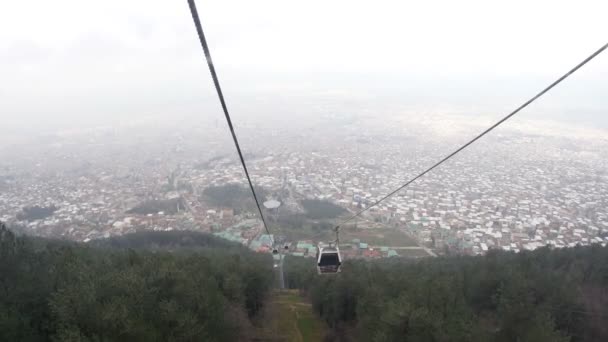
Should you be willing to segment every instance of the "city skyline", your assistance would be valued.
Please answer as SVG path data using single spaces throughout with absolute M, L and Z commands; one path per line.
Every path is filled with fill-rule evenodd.
M 311 202 L 343 216 L 365 209 L 496 122 L 572 67 L 601 44 L 602 20 L 594 20 L 605 5 L 589 1 L 586 7 L 551 2 L 552 14 L 541 27 L 536 19 L 546 13 L 547 1 L 532 6 L 519 1 L 502 8 L 474 0 L 457 5 L 442 2 L 440 12 L 435 5 L 333 3 L 320 12 L 311 7 L 296 9 L 274 1 L 255 5 L 236 0 L 229 3 L 206 2 L 201 11 L 236 129 L 255 184 L 267 195 L 261 199 L 283 202 L 283 208 L 271 215 L 280 242 L 300 247 L 291 252 L 308 255 L 312 245 L 320 244 L 341 217 L 316 217 L 309 212 Z M 135 2 L 116 11 L 112 1 L 90 8 L 65 0 L 52 5 L 29 27 L 8 17 L 0 69 L 7 76 L 0 84 L 0 111 L 5 129 L 0 137 L 0 189 L 0 219 L 26 233 L 85 241 L 141 230 L 196 230 L 213 233 L 267 252 L 271 238 L 256 224 L 256 212 L 242 202 L 243 192 L 232 186 L 245 182 L 215 96 L 185 7 Z M 532 250 L 542 246 L 568 247 L 608 242 L 606 195 L 608 130 L 606 92 L 607 58 L 599 56 L 517 115 L 442 166 L 362 215 L 347 235 L 353 258 L 398 255 L 397 249 L 417 250 L 432 256 L 447 253 L 480 254 L 494 248 L 515 251 Z M 234 199 L 214 202 L 207 192 L 223 185 Z M 315 25 L 298 25 L 306 15 L 315 16 Z M 247 14 L 227 15 L 233 7 L 249 10 Z M 504 25 L 517 16 L 519 25 Z M 336 15 L 342 18 L 340 26 L 333 25 Z M 139 12 L 140 5 L 149 5 L 146 13 Z M 39 31 L 50 19 L 49 31 Z M 566 18 L 577 25 L 562 25 Z M 470 8 L 482 15 L 469 16 Z M 27 10 L 16 3 L 14 11 Z
M 221 125 L 202 134 L 196 129 L 177 122 L 170 126 L 159 125 L 155 131 L 127 127 L 87 134 L 49 137 L 46 145 L 30 145 L 29 150 L 21 148 L 6 156 L 2 177 L 4 190 L 0 198 L 3 221 L 20 226 L 28 233 L 85 241 L 141 230 L 191 230 L 215 233 L 254 247 L 264 238 L 261 223 L 241 225 L 258 217 L 254 210 L 239 214 L 224 211 L 232 208 L 211 205 L 199 196 L 211 185 L 247 184 L 227 133 Z M 470 254 L 484 253 L 491 248 L 519 251 L 549 245 L 560 247 L 598 243 L 605 245 L 608 237 L 607 141 L 589 134 L 562 136 L 535 133 L 527 125 L 520 123 L 489 135 L 463 153 L 364 215 L 354 233 L 345 228 L 345 243 L 357 247 L 362 242 L 365 249 L 350 256 L 376 256 L 361 254 L 368 248 L 410 247 L 409 243 L 394 245 L 392 231 L 415 240 L 415 246 L 440 254 L 447 252 Z M 439 159 L 478 127 L 465 125 L 458 134 L 437 134 L 434 121 L 415 124 L 399 116 L 380 120 L 364 115 L 337 131 L 334 126 L 311 125 L 298 135 L 288 129 L 282 130 L 272 126 L 246 125 L 240 127 L 244 149 L 254 184 L 267 190 L 273 200 L 281 193 L 283 206 L 294 213 L 302 212 L 301 199 L 317 199 L 331 202 L 353 212 L 381 197 Z M 147 200 L 165 200 L 177 197 L 184 199 L 188 209 L 179 213 L 137 215 L 127 211 Z M 300 237 L 272 220 L 269 229 L 285 242 L 294 246 L 323 243 L 328 231 L 320 237 L 307 233 Z M 24 206 L 57 206 L 57 210 L 49 219 L 27 222 L 17 218 Z M 272 138 L 254 143 L 255 134 Z M 170 178 L 178 190 L 166 189 Z M 299 254 L 308 248 L 297 248 L 292 251 Z M 385 256 L 394 248 L 383 250 Z

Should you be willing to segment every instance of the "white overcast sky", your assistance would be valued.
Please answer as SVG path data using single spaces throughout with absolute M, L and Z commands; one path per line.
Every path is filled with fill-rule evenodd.
M 358 95 L 386 92 L 403 99 L 403 106 L 416 101 L 418 93 L 428 101 L 474 105 L 477 100 L 489 105 L 496 100 L 496 110 L 517 105 L 608 41 L 608 1 L 510 0 L 411 1 L 261 0 L 199 0 L 197 4 L 219 75 L 229 99 L 246 101 L 246 96 L 337 94 Z M 191 18 L 186 0 L 43 0 L 15 1 L 1 0 L 0 5 L 0 120 L 23 125 L 50 120 L 50 116 L 80 123 L 90 119 L 197 111 L 201 101 L 214 101 L 210 78 Z M 608 55 L 606 51 L 558 89 L 546 101 L 575 110 L 582 108 L 605 118 L 608 111 Z

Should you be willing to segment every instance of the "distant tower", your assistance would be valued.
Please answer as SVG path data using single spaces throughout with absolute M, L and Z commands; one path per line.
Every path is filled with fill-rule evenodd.
M 271 217 L 276 220 L 278 215 L 279 209 L 280 205 L 281 207 L 281 202 L 280 202 L 276 200 L 270 200 L 263 203 L 264 206 Z

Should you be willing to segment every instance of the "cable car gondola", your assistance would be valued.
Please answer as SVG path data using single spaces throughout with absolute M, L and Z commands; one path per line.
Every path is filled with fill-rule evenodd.
M 342 261 L 338 246 L 337 245 L 334 247 L 330 245 L 329 247 L 318 247 L 317 252 L 317 269 L 319 275 L 324 274 L 328 274 L 337 273 L 341 272 L 341 265 Z

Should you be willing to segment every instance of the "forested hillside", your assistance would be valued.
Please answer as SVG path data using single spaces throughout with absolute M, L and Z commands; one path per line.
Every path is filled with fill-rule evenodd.
M 273 283 L 270 256 L 253 253 L 242 247 L 207 235 L 189 232 L 141 233 L 83 244 L 15 236 L 3 226 L 0 230 L 0 341 L 240 341 L 274 330 L 258 325 L 254 328 L 251 322 L 281 321 L 281 317 L 259 318 Z M 607 341 L 608 334 L 608 247 L 593 246 L 568 249 L 544 249 L 519 253 L 492 252 L 482 257 L 446 257 L 417 260 L 387 259 L 376 261 L 346 260 L 342 273 L 334 276 L 317 276 L 313 260 L 288 256 L 284 265 L 286 287 L 300 290 L 310 298 L 315 312 L 325 321 L 330 329 L 327 341 Z
M 213 249 L 226 249 L 235 252 L 246 252 L 250 250 L 241 245 L 212 235 L 189 231 L 167 231 L 161 232 L 147 231 L 143 231 L 117 237 L 113 237 L 106 239 L 93 240 L 88 245 L 99 247 L 124 248 L 155 250 L 177 250 L 181 251 L 188 250 Z
M 0 230 L 0 341 L 231 341 L 246 340 L 251 328 L 250 319 L 258 313 L 272 284 L 272 274 L 270 256 L 252 253 L 242 248 L 203 235 L 191 233 L 148 233 L 109 240 L 93 246 L 21 237 L 17 237 L 2 226 Z M 193 248 L 197 241 L 201 243 L 200 248 Z M 163 246 L 176 251 L 172 252 L 163 250 Z M 180 244 L 184 244 L 188 249 L 179 249 Z
M 225 184 L 227 185 L 211 186 L 205 189 L 200 199 L 205 202 L 207 202 L 214 206 L 228 208 L 233 208 L 237 213 L 243 210 L 250 210 L 255 209 L 255 203 L 251 195 L 251 190 L 246 187 L 236 184 Z M 264 188 L 260 187 L 255 187 L 256 193 L 260 201 L 264 202 L 268 194 Z
M 334 335 L 346 341 L 602 341 L 608 340 L 608 247 L 593 246 L 554 250 L 545 248 L 532 252 L 512 253 L 494 252 L 482 257 L 459 257 L 428 259 L 416 262 L 401 260 L 385 260 L 377 262 L 354 261 L 346 262 L 340 275 L 333 277 L 317 277 L 311 269 L 315 266 L 308 260 L 293 258 L 286 259 L 286 274 L 288 286 L 307 289 L 315 309 L 334 330 Z

